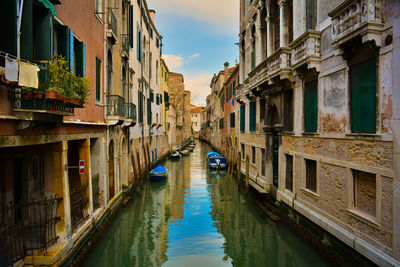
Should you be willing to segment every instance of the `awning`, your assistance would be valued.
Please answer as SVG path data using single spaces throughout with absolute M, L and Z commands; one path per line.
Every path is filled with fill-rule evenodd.
M 37 0 L 40 2 L 47 8 L 50 10 L 53 15 L 56 15 L 56 11 L 54 5 L 48 0 Z

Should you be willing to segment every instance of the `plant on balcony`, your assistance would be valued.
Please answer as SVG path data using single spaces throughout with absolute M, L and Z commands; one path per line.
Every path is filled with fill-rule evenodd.
M 79 100 L 80 104 L 87 103 L 87 98 L 90 93 L 90 82 L 88 78 L 84 77 L 79 77 L 72 73 L 71 73 L 66 60 L 63 56 L 58 55 L 58 56 L 53 57 L 49 64 L 50 84 L 47 95 L 51 97 L 55 92 L 63 97 L 68 99 L 72 99 Z

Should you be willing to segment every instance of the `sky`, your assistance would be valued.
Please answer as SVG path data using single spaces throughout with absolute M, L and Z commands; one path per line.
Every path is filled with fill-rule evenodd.
M 191 91 L 191 103 L 198 106 L 205 105 L 206 97 L 210 92 L 210 84 L 213 74 L 223 70 L 226 60 L 232 66 L 239 61 L 239 47 L 234 43 L 238 43 L 239 21 L 239 0 L 147 0 L 148 8 L 156 10 L 155 20 L 155 24 L 159 32 L 163 37 L 163 57 L 170 71 L 181 73 L 184 75 L 185 85 L 185 89 Z

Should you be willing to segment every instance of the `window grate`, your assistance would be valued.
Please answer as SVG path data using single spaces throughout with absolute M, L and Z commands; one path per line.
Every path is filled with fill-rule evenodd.
M 311 191 L 316 192 L 317 192 L 317 186 L 316 167 L 316 162 L 317 161 L 305 159 L 306 165 L 306 188 Z
M 291 155 L 287 155 L 287 154 L 285 155 L 286 159 L 286 182 L 285 180 L 286 189 L 293 191 L 293 156 Z

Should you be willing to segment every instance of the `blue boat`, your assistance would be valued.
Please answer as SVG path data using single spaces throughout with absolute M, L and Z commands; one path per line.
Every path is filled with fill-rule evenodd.
M 209 158 L 211 156 L 222 156 L 216 152 L 212 151 L 212 152 L 207 153 L 207 158 Z
M 227 167 L 227 163 L 224 157 L 220 155 L 211 155 L 208 159 L 208 166 L 213 169 L 226 169 Z
M 154 180 L 159 180 L 163 179 L 167 177 L 167 174 L 168 170 L 163 167 L 162 165 L 158 164 L 158 166 L 149 173 L 150 178 L 152 178 Z

